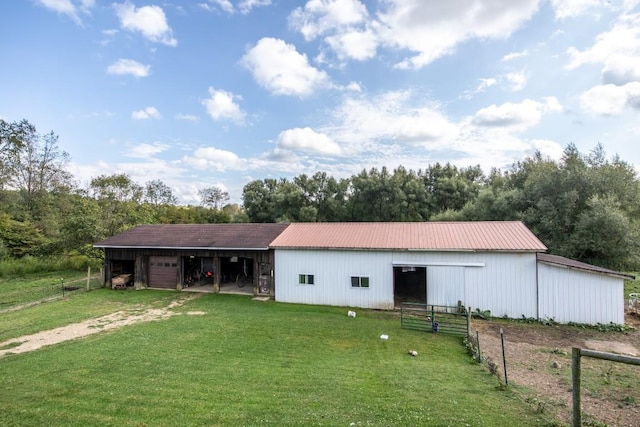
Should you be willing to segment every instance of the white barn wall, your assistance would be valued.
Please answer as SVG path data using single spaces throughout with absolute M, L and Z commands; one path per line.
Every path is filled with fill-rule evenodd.
M 552 319 L 561 323 L 571 322 L 589 324 L 624 324 L 624 283 L 623 279 L 596 273 L 571 269 L 540 263 L 538 268 L 540 292 L 540 319 Z
M 385 309 L 394 308 L 393 289 L 393 271 L 389 253 L 385 252 L 365 251 L 294 250 L 276 249 L 275 254 L 275 300 L 282 302 Z M 351 276 L 369 277 L 370 283 L 369 288 L 351 288 Z M 299 274 L 314 274 L 315 285 L 299 285 L 298 280 Z
M 403 265 L 426 266 L 430 304 L 440 301 L 452 301 L 455 306 L 459 300 L 472 309 L 490 310 L 493 316 L 524 317 L 537 317 L 536 278 L 536 258 L 534 253 L 449 252 L 428 252 L 406 251 L 399 252 L 371 251 L 275 249 L 275 300 L 283 302 L 389 309 L 394 307 L 393 290 L 393 265 Z M 370 278 L 370 288 L 351 288 L 350 276 L 364 276 Z M 298 285 L 298 274 L 314 274 L 315 285 Z M 456 297 L 454 290 L 462 294 Z M 432 297 L 438 301 L 431 301 Z
M 435 270 L 440 269 L 435 264 L 449 264 L 446 268 L 455 268 L 451 264 L 468 265 L 460 268 L 464 268 L 464 294 L 459 299 L 466 307 L 470 307 L 474 310 L 490 310 L 492 316 L 504 316 L 515 318 L 537 316 L 536 265 L 536 253 L 478 252 L 394 252 L 394 263 L 420 264 L 427 265 L 428 279 L 448 280 L 444 276 L 428 273 L 431 268 Z M 428 283 L 428 290 L 438 286 L 449 286 L 443 282 L 438 284 Z M 482 267 L 469 265 L 482 264 Z M 458 277 L 456 273 L 451 277 Z

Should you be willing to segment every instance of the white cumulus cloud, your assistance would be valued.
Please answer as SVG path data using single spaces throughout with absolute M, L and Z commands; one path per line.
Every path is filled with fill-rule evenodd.
M 200 118 L 198 115 L 184 114 L 177 114 L 174 119 L 181 120 L 196 122 L 200 120 Z
M 414 56 L 405 59 L 397 65 L 401 68 L 420 68 L 441 57 L 452 53 L 457 45 L 469 39 L 478 38 L 506 38 L 519 28 L 534 15 L 538 8 L 538 0 L 524 0 L 520 1 L 504 0 L 482 1 L 453 0 L 448 1 L 400 0 L 386 0 L 386 9 L 378 14 L 379 23 L 378 32 L 382 44 L 415 52 Z
M 424 102 L 416 103 L 417 96 L 409 91 L 390 91 L 372 98 L 360 97 L 347 97 L 333 113 L 333 128 L 325 130 L 327 134 L 340 144 L 345 152 L 357 152 L 369 150 L 380 141 L 403 145 L 445 146 L 459 134 L 456 124 L 451 122 L 436 106 Z
M 288 129 L 280 133 L 278 137 L 278 147 L 295 151 L 298 150 L 312 152 L 322 154 L 335 155 L 339 155 L 341 152 L 340 146 L 328 136 L 322 133 L 319 133 L 308 127 L 303 128 L 298 128 Z
M 138 158 L 149 158 L 153 156 L 162 152 L 166 151 L 169 147 L 168 145 L 159 143 L 153 144 L 142 143 L 129 148 L 128 152 L 125 154 L 129 157 Z
M 120 75 L 126 75 L 128 74 L 137 77 L 147 77 L 150 73 L 150 66 L 142 64 L 134 60 L 130 59 L 120 59 L 107 67 L 107 73 L 111 74 Z
M 120 21 L 120 25 L 124 29 L 135 32 L 139 32 L 147 39 L 151 41 L 161 43 L 170 46 L 177 46 L 177 41 L 173 36 L 171 27 L 168 24 L 165 13 L 161 7 L 153 5 L 149 6 L 143 6 L 139 8 L 127 1 L 121 4 L 114 4 L 113 6 Z
M 358 0 L 310 0 L 302 7 L 297 8 L 289 15 L 289 24 L 291 28 L 301 33 L 308 41 L 323 37 L 325 42 L 340 61 L 351 59 L 361 61 L 373 58 L 376 54 L 378 45 L 377 35 L 372 26 L 366 6 Z M 319 58 L 323 61 L 330 61 L 325 52 Z
M 209 11 L 213 11 L 218 8 L 227 13 L 232 14 L 236 12 L 236 8 L 230 0 L 208 0 L 208 3 L 200 3 L 199 6 L 204 9 Z M 272 0 L 243 0 L 238 2 L 237 9 L 241 14 L 248 14 L 255 8 L 268 6 L 272 4 Z
M 597 8 L 601 6 L 601 0 L 551 0 L 551 4 L 555 12 L 556 18 L 561 19 L 572 17 L 582 14 L 591 9 Z
M 220 171 L 233 170 L 240 170 L 245 169 L 246 166 L 244 161 L 234 153 L 229 151 L 220 149 L 213 147 L 204 147 L 196 150 L 192 156 L 183 158 L 183 161 L 199 170 L 212 169 Z
M 512 52 L 503 56 L 502 61 L 505 62 L 512 61 L 517 59 L 526 57 L 530 54 L 528 50 L 524 50 L 522 51 L 516 52 Z
M 478 111 L 473 118 L 473 125 L 485 127 L 498 127 L 518 129 L 525 129 L 537 124 L 545 113 L 556 112 L 562 111 L 562 107 L 555 97 L 544 98 L 544 102 L 540 102 L 527 99 L 520 103 L 511 103 L 509 102 L 499 105 L 494 104 Z
M 210 97 L 202 101 L 210 117 L 214 120 L 224 120 L 226 119 L 240 122 L 244 120 L 245 114 L 234 100 L 240 100 L 241 96 L 222 90 L 217 90 L 210 86 L 209 91 Z
M 612 116 L 621 114 L 629 107 L 640 111 L 640 82 L 632 82 L 621 86 L 611 84 L 596 86 L 584 92 L 580 97 L 580 102 L 582 109 L 592 114 Z
M 263 7 L 271 5 L 271 0 L 243 0 L 238 4 L 238 8 L 241 13 L 246 14 L 250 12 L 254 8 L 259 7 Z
M 512 72 L 505 74 L 505 78 L 509 84 L 512 91 L 516 92 L 522 90 L 526 86 L 527 82 L 527 77 L 523 69 L 519 71 Z
M 274 94 L 279 95 L 286 95 L 303 97 L 311 95 L 315 90 L 329 84 L 329 78 L 325 72 L 310 65 L 306 55 L 298 52 L 294 46 L 279 39 L 271 38 L 262 38 L 256 45 L 248 50 L 242 59 L 242 63 L 252 74 L 255 80 L 262 86 Z
M 585 64 L 603 64 L 602 77 L 604 83 L 611 83 L 619 85 L 623 85 L 632 81 L 640 81 L 640 13 L 636 14 L 623 14 L 616 21 L 610 30 L 597 35 L 593 46 L 581 51 L 574 47 L 569 48 L 567 52 L 570 58 L 567 68 L 571 70 Z
M 95 0 L 82 0 L 74 2 L 70 0 L 37 0 L 38 3 L 48 9 L 58 13 L 58 14 L 65 15 L 78 25 L 82 26 L 83 24 L 80 14 L 90 14 L 90 10 L 95 6 Z
M 370 59 L 376 55 L 378 43 L 376 35 L 371 30 L 367 29 L 362 31 L 357 30 L 344 32 L 334 35 L 326 37 L 326 42 L 336 53 L 339 59 L 344 59 L 349 58 L 360 61 Z
M 132 118 L 138 120 L 155 119 L 159 119 L 161 116 L 159 112 L 155 107 L 150 106 L 140 110 L 132 112 Z
M 304 7 L 298 7 L 289 15 L 289 23 L 292 28 L 302 33 L 306 40 L 312 40 L 320 36 L 336 31 L 336 29 L 347 28 L 364 22 L 368 15 L 365 5 L 357 0 L 309 0 Z

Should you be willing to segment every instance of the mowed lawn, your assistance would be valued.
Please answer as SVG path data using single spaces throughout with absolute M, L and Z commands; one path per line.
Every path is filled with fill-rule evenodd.
M 0 426 L 267 426 L 547 426 L 556 424 L 526 404 L 518 392 L 500 387 L 499 380 L 471 360 L 460 338 L 401 329 L 399 317 L 394 313 L 357 309 L 357 318 L 348 318 L 346 308 L 298 305 L 253 301 L 249 297 L 211 294 L 198 297 L 173 310 L 181 314 L 163 320 L 141 323 L 21 354 L 0 357 Z M 112 291 L 104 289 L 0 315 L 0 343 L 21 333 L 33 333 L 33 321 L 41 328 L 53 327 L 121 309 L 165 306 L 172 300 L 185 297 L 185 293 L 145 291 Z M 418 358 L 407 355 L 408 350 L 417 350 Z M 390 336 L 386 341 L 380 339 L 381 333 Z

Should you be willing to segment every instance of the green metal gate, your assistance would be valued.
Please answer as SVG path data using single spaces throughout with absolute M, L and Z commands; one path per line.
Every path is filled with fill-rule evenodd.
M 470 310 L 465 310 L 463 306 L 454 307 L 433 305 L 414 303 L 401 303 L 401 327 L 404 329 L 409 329 L 465 336 L 469 334 L 470 320 Z

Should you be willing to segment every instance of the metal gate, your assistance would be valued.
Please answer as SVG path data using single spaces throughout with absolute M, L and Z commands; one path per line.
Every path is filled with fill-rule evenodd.
M 401 328 L 406 329 L 420 330 L 427 332 L 443 333 L 457 335 L 468 335 L 470 324 L 470 310 L 464 310 L 463 306 L 458 306 L 454 307 L 412 303 L 401 303 Z

